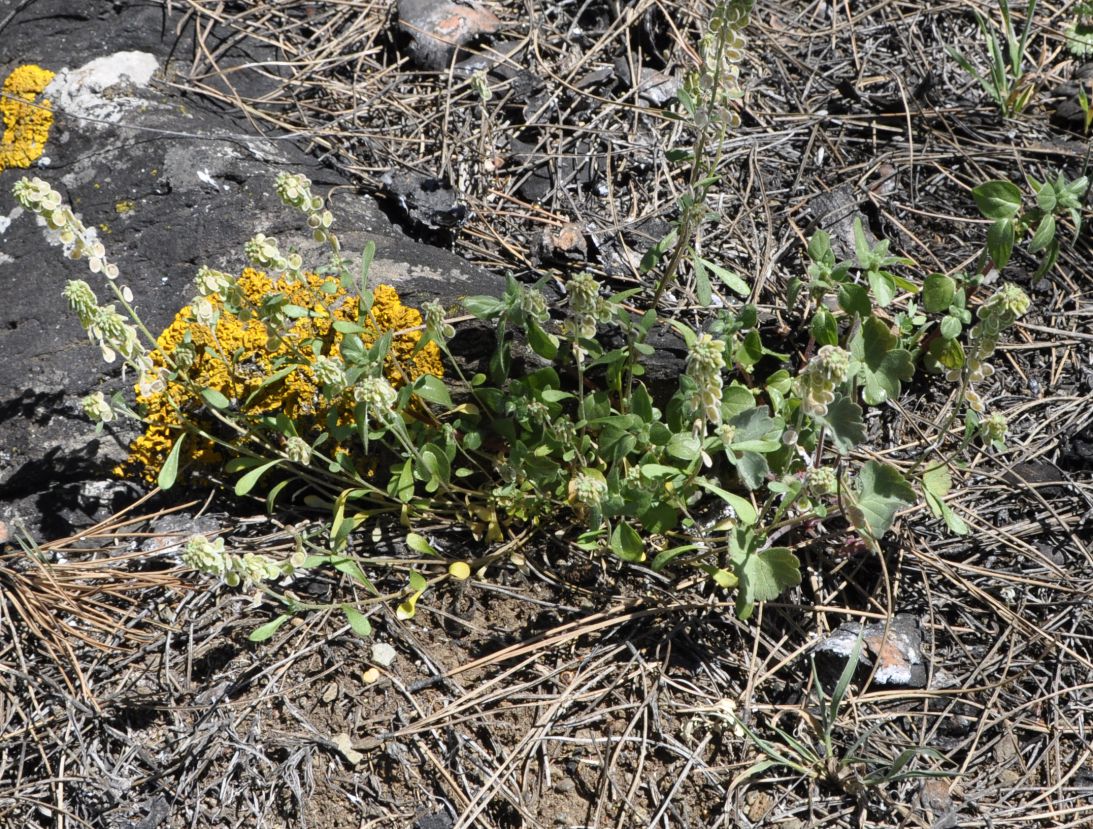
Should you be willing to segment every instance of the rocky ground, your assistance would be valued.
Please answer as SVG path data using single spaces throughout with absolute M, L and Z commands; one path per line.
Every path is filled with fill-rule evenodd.
M 824 535 L 800 546 L 804 583 L 741 623 L 723 592 L 669 583 L 644 569 L 586 555 L 553 535 L 506 547 L 482 577 L 430 594 L 409 622 L 389 610 L 372 617 L 373 639 L 359 639 L 336 611 L 301 616 L 262 644 L 247 639 L 273 609 L 179 567 L 178 546 L 190 532 L 221 533 L 240 548 L 285 552 L 312 514 L 265 515 L 262 503 L 232 501 L 220 490 L 158 495 L 110 475 L 132 433 L 94 433 L 75 403 L 88 390 L 124 388 L 65 309 L 59 290 L 73 270 L 8 195 L 21 170 L 0 170 L 0 825 L 123 827 L 811 827 L 1093 826 L 1093 647 L 1093 269 L 1087 228 L 1043 278 L 1020 253 L 1005 271 L 1034 301 L 1002 349 L 985 392 L 1011 423 L 1006 451 L 967 451 L 964 485 L 949 502 L 973 532 L 953 537 L 923 506 L 904 513 L 879 557 Z M 85 2 L 27 0 L 0 5 L 0 75 L 28 62 L 58 72 L 55 124 L 39 168 L 101 232 L 154 329 L 186 302 L 197 264 L 238 269 L 242 242 L 258 231 L 292 237 L 295 222 L 271 192 L 274 171 L 303 171 L 332 199 L 348 249 L 376 240 L 378 275 L 413 301 L 499 291 L 506 274 L 558 284 L 584 268 L 622 288 L 641 284 L 638 261 L 675 218 L 681 171 L 666 155 L 689 135 L 670 111 L 710 7 L 651 2 L 457 5 L 421 2 Z M 1040 2 L 1028 48 L 1029 107 L 1007 120 L 945 49 L 952 46 L 984 69 L 987 51 L 973 11 L 1001 20 L 994 2 L 889 3 L 759 2 L 746 36 L 739 127 L 728 139 L 704 252 L 744 276 L 761 311 L 793 352 L 799 319 L 786 305 L 786 284 L 805 269 L 804 241 L 816 228 L 828 229 L 841 256 L 851 250 L 853 217 L 924 271 L 969 268 L 986 232 L 969 191 L 984 180 L 1086 174 L 1090 149 L 1077 90 L 1093 95 L 1093 68 L 1064 47 L 1073 3 Z M 819 746 L 811 667 L 837 675 L 859 621 L 869 622 L 865 662 L 832 731 L 836 754 L 858 744 L 865 761 L 814 777 L 776 766 L 740 779 L 764 755 L 735 727 L 734 710 L 759 738 Z M 893 460 L 911 458 L 944 401 L 923 381 L 869 424 L 877 450 Z M 398 590 L 412 552 L 364 532 L 355 550 L 381 589 Z M 320 571 L 299 588 L 320 603 L 352 602 L 355 586 L 342 573 Z M 691 274 L 665 300 L 677 319 L 703 321 Z M 455 528 L 423 528 L 442 550 L 475 549 Z M 916 750 L 896 780 L 869 779 L 908 748 Z

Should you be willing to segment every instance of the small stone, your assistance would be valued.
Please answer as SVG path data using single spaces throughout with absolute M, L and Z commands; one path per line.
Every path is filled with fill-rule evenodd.
M 585 262 L 587 258 L 587 245 L 583 231 L 579 225 L 571 222 L 564 225 L 559 228 L 549 228 L 544 230 L 540 237 L 537 251 L 541 261 L 559 264 L 577 264 Z
M 355 750 L 352 746 L 352 741 L 350 737 L 347 733 L 343 732 L 333 736 L 332 741 L 335 747 L 352 766 L 357 766 L 365 756 L 360 752 Z
M 391 645 L 381 642 L 376 642 L 372 644 L 371 655 L 371 661 L 376 665 L 383 668 L 391 667 L 397 655 L 396 651 Z
M 654 106 L 661 107 L 675 99 L 681 85 L 681 79 L 674 75 L 670 75 L 647 67 L 641 69 L 638 91 L 639 98 Z

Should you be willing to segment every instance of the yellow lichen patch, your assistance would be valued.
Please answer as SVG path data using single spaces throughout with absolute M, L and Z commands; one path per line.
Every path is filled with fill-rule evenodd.
M 348 394 L 332 402 L 325 400 L 312 369 L 316 343 L 322 356 L 340 358 L 342 335 L 332 327 L 336 320 L 359 324 L 366 330 L 358 336 L 370 347 L 383 332 L 395 332 L 384 372 L 395 387 L 404 382 L 399 365 L 414 379 L 426 373 L 442 377 L 443 371 L 439 350 L 433 342 L 414 354 L 421 332 L 408 330 L 422 325 L 420 312 L 402 305 L 394 288 L 383 285 L 376 287 L 371 319 L 358 321 L 358 303 L 341 288 L 326 294 L 321 287 L 332 279 L 307 272 L 301 283 L 283 279 L 273 282 L 265 273 L 247 268 L 237 282 L 243 294 L 255 307 L 272 294 L 279 293 L 291 304 L 315 313 L 293 320 L 281 337 L 271 342 L 265 323 L 256 318 L 244 320 L 231 313 L 217 294 L 208 298 L 219 319 L 213 328 L 196 321 L 192 307 L 184 307 L 158 339 L 152 358 L 157 369 L 168 369 L 167 354 L 175 364 L 188 363 L 189 367 L 160 391 L 143 395 L 138 386 L 137 403 L 144 409 L 145 432 L 131 444 L 128 467 L 118 468 L 120 474 L 133 470 L 153 482 L 179 433 L 182 413 L 197 420 L 209 432 L 233 441 L 237 438 L 201 410 L 204 402 L 198 395 L 197 389 L 213 389 L 231 401 L 232 411 L 226 413 L 242 425 L 255 424 L 264 415 L 282 413 L 294 422 L 298 434 L 310 440 L 325 426 L 327 415 L 334 408 L 341 423 L 352 417 Z M 191 439 L 184 456 L 201 464 L 218 464 L 225 460 L 224 449 L 211 441 Z M 263 388 L 268 377 L 292 367 L 283 378 Z
M 0 169 L 30 167 L 42 154 L 54 119 L 49 99 L 35 100 L 55 76 L 53 72 L 32 64 L 19 67 L 12 71 L 4 81 L 0 98 L 0 116 L 3 120 L 4 130 L 0 143 Z
M 118 200 L 115 205 L 115 212 L 120 215 L 124 215 L 132 212 L 135 208 L 135 202 L 132 200 Z

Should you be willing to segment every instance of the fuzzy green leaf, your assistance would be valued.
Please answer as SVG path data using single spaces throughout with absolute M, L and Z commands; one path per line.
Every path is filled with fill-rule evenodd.
M 782 447 L 781 437 L 785 424 L 781 418 L 772 418 L 766 405 L 752 408 L 733 416 L 728 422 L 736 429 L 731 446 L 734 451 L 767 453 L 776 451 Z
M 1028 249 L 1030 253 L 1035 253 L 1047 247 L 1054 240 L 1056 229 L 1056 221 L 1053 215 L 1045 214 L 1036 229 L 1030 242 Z
M 464 298 L 462 302 L 464 309 L 473 316 L 479 319 L 489 319 L 500 312 L 503 307 L 502 302 L 497 298 L 490 296 L 470 296 Z
M 757 522 L 758 516 L 756 509 L 749 500 L 729 492 L 701 478 L 696 482 L 709 492 L 717 496 L 731 506 L 740 522 L 745 525 L 752 526 Z
M 438 557 L 439 553 L 435 549 L 424 537 L 419 534 L 414 532 L 409 532 L 406 537 L 406 544 L 412 550 L 423 555 Z
M 861 407 L 844 394 L 836 393 L 835 398 L 828 406 L 827 414 L 816 418 L 816 420 L 827 427 L 837 450 L 841 454 L 847 454 L 853 447 L 865 441 L 865 433 Z
M 864 318 L 871 314 L 872 308 L 868 291 L 864 286 L 853 283 L 843 283 L 839 288 L 837 296 L 839 305 L 847 314 L 860 316 Z
M 923 304 L 926 311 L 933 313 L 938 313 L 946 310 L 953 301 L 956 290 L 956 282 L 950 277 L 940 273 L 932 273 L 924 280 L 922 292 Z
M 972 194 L 980 211 L 985 218 L 996 220 L 1013 218 L 1021 208 L 1021 193 L 1017 186 L 1008 181 L 1000 180 L 993 180 L 980 185 L 973 189 Z
M 557 337 L 545 331 L 535 319 L 528 319 L 526 330 L 529 345 L 537 355 L 547 360 L 554 360 L 558 352 L 559 342 Z
M 1012 219 L 998 219 L 988 228 L 987 237 L 987 250 L 996 268 L 1000 269 L 1004 268 L 1011 258 L 1015 240 L 1014 224 Z
M 761 552 L 747 554 L 740 562 L 735 562 L 735 572 L 739 581 L 736 605 L 738 618 L 745 619 L 750 616 L 756 602 L 777 599 L 787 588 L 801 584 L 800 564 L 798 558 L 786 547 L 773 547 Z
M 870 405 L 878 405 L 886 400 L 898 399 L 902 381 L 911 379 L 914 373 L 913 358 L 907 350 L 895 347 L 897 339 L 883 322 L 875 317 L 869 317 L 849 343 L 851 354 L 858 362 L 858 372 L 863 385 L 863 400 Z
M 939 327 L 941 337 L 947 340 L 955 340 L 961 332 L 963 327 L 961 322 L 958 318 L 948 315 L 941 320 Z
M 203 388 L 200 393 L 206 403 L 215 409 L 220 410 L 228 409 L 231 405 L 231 401 L 222 393 L 218 390 L 213 388 Z
M 369 638 L 372 632 L 372 628 L 369 619 L 356 608 L 349 604 L 342 604 L 340 606 L 352 630 L 361 638 Z
M 253 469 L 241 477 L 236 484 L 234 489 L 236 496 L 244 496 L 250 492 L 263 474 L 269 469 L 281 463 L 283 459 L 275 459 Z
M 609 545 L 611 549 L 620 559 L 630 562 L 642 562 L 645 558 L 644 543 L 638 533 L 627 522 L 619 522 L 615 527 L 610 536 Z
M 179 462 L 181 451 L 186 435 L 185 433 L 181 433 L 175 442 L 157 477 L 157 484 L 161 490 L 168 491 L 174 484 L 177 477 Z
M 903 476 L 895 467 L 875 461 L 868 461 L 857 475 L 854 493 L 846 498 L 847 516 L 854 526 L 875 539 L 880 539 L 890 528 L 897 512 L 902 508 L 912 505 L 916 500 L 915 492 Z
M 701 449 L 701 444 L 698 438 L 690 432 L 680 432 L 672 435 L 666 447 L 669 454 L 678 459 L 685 461 L 692 461 L 699 457 Z
M 838 327 L 834 316 L 825 308 L 820 307 L 814 315 L 810 325 L 810 333 L 818 345 L 838 345 Z
M 282 614 L 271 621 L 258 627 L 248 635 L 248 639 L 253 642 L 262 642 L 271 638 L 276 632 L 291 616 L 288 614 Z
M 416 395 L 427 401 L 446 407 L 452 407 L 452 401 L 447 387 L 441 380 L 431 374 L 423 374 L 414 382 L 413 390 Z
M 708 260 L 700 260 L 705 268 L 712 272 L 729 289 L 742 297 L 749 297 L 751 289 L 747 282 L 738 274 L 730 270 Z
M 922 481 L 925 491 L 943 499 L 951 491 L 952 485 L 951 475 L 947 466 L 943 462 L 929 467 L 923 472 Z

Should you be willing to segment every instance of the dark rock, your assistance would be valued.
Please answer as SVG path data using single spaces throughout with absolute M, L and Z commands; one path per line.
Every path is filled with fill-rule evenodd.
M 49 243 L 38 221 L 15 204 L 10 187 L 25 174 L 44 178 L 60 191 L 87 226 L 96 228 L 149 330 L 159 332 L 194 293 L 193 278 L 199 264 L 237 273 L 244 267 L 243 243 L 260 231 L 301 249 L 306 261 L 320 264 L 301 215 L 283 206 L 274 192 L 274 177 L 281 171 L 305 173 L 336 214 L 334 229 L 351 259 L 371 239 L 378 246 L 370 278 L 393 285 L 409 305 L 437 298 L 450 307 L 463 295 L 501 293 L 500 281 L 446 251 L 413 242 L 392 226 L 375 202 L 289 142 L 251 134 L 222 114 L 202 108 L 163 82 L 175 37 L 161 7 L 111 3 L 106 0 L 42 0 L 15 12 L 0 36 L 0 72 L 33 61 L 58 73 L 49 92 L 56 118 L 38 168 L 0 170 L 0 423 L 0 518 L 15 529 L 17 519 L 34 535 L 65 535 L 117 505 L 118 491 L 87 490 L 88 481 L 105 481 L 135 434 L 131 426 L 114 421 L 99 436 L 79 410 L 79 398 L 94 391 L 131 393 L 133 378 L 104 363 L 60 295 L 67 280 L 85 279 L 104 303 L 111 297 L 105 281 Z
M 1085 133 L 1085 114 L 1082 110 L 1078 93 L 1080 88 L 1084 89 L 1087 100 L 1093 100 L 1093 61 L 1079 67 L 1070 81 L 1055 88 L 1052 92 L 1052 97 L 1056 98 L 1058 102 L 1052 116 L 1052 121 L 1059 125 L 1075 131 Z
M 855 679 L 863 683 L 872 671 L 876 662 L 873 685 L 891 688 L 922 688 L 926 686 L 927 676 L 925 661 L 922 651 L 922 633 L 917 618 L 908 614 L 896 614 L 887 626 L 887 636 L 884 621 L 867 625 L 862 632 L 858 623 L 850 622 L 843 624 L 817 645 L 814 652 L 819 680 L 829 692 L 835 686 L 852 652 L 860 630 L 862 638 L 861 656 Z
M 468 209 L 460 200 L 458 195 L 448 183 L 439 179 L 414 173 L 388 173 L 381 178 L 385 193 L 397 207 L 397 219 L 409 223 L 411 229 L 425 229 L 430 231 L 449 230 L 460 227 L 468 217 Z

